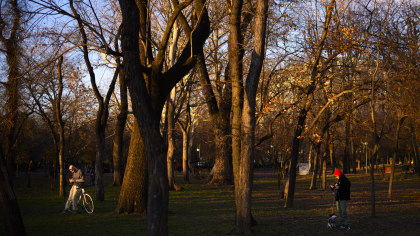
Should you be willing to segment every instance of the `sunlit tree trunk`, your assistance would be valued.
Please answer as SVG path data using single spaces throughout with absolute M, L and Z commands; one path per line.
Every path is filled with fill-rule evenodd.
M 168 97 L 167 102 L 167 139 L 168 145 L 167 160 L 168 178 L 169 186 L 169 190 L 179 190 L 182 188 L 175 182 L 174 169 L 175 137 L 174 133 L 175 129 L 175 117 L 174 119 L 175 112 L 176 86 L 171 91 Z M 175 63 L 176 49 L 179 36 L 179 30 L 178 25 L 176 20 L 173 26 L 172 41 L 170 46 L 169 55 L 169 61 L 171 68 Z
M 246 235 L 253 235 L 251 228 L 252 218 L 251 214 L 252 192 L 253 168 L 255 136 L 255 118 L 256 96 L 259 80 L 264 58 L 265 35 L 268 5 L 268 0 L 258 0 L 257 3 L 255 24 L 254 27 L 254 36 L 253 49 L 250 68 L 245 84 L 245 92 L 242 116 L 243 135 L 241 145 L 241 154 L 239 166 L 239 177 L 238 186 L 235 186 L 236 191 L 238 192 L 236 202 L 236 233 Z
M 128 213 L 145 214 L 147 209 L 148 183 L 148 179 L 147 158 L 142 138 L 141 136 L 136 118 L 133 125 L 129 150 L 123 183 L 118 201 L 118 205 L 115 211 L 120 214 L 123 213 Z

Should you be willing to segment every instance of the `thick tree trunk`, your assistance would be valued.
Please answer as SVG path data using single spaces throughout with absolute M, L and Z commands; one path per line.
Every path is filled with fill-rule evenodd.
M 135 120 L 131 137 L 129 152 L 124 176 L 124 179 L 119 198 L 118 205 L 115 211 L 120 214 L 123 213 L 128 213 L 145 214 L 147 209 L 148 187 L 148 180 L 147 159 L 143 142 L 138 125 L 137 120 Z
M 189 169 L 188 162 L 188 142 L 189 128 L 187 128 L 187 131 L 183 132 L 183 154 L 182 158 L 183 174 L 183 182 L 184 184 L 188 184 L 190 183 L 189 178 L 189 174 L 188 167 Z
M 219 186 L 230 185 L 233 183 L 232 178 L 233 178 L 231 169 L 232 167 L 231 161 L 232 157 L 229 151 L 230 149 L 230 145 L 229 130 L 226 123 L 225 119 L 219 123 L 220 126 L 214 129 L 215 135 L 215 144 L 217 148 L 216 153 L 215 159 L 215 163 L 212 170 L 209 174 L 207 181 L 208 181 L 208 185 L 214 185 Z M 217 116 L 221 116 L 221 114 Z
M 230 94 L 230 84 L 226 84 L 226 88 L 221 98 L 219 96 L 219 102 L 217 102 L 211 84 L 205 62 L 204 56 L 201 52 L 197 58 L 196 68 L 203 94 L 204 95 L 214 129 L 215 140 L 215 144 L 217 148 L 215 158 L 215 163 L 207 179 L 209 185 L 223 186 L 224 185 L 232 184 L 233 175 L 231 169 L 232 168 L 231 161 L 232 157 L 230 151 L 230 145 L 231 139 L 229 138 L 230 132 L 229 133 L 230 123 L 229 116 L 231 103 Z
M 6 231 L 6 235 L 13 236 L 27 236 L 25 229 L 16 197 L 12 187 L 5 161 L 3 151 L 0 143 L 0 211 L 3 217 L 3 221 Z
M 256 96 L 261 70 L 264 58 L 265 34 L 268 4 L 268 0 L 257 0 L 256 18 L 254 28 L 254 37 L 252 57 L 249 72 L 246 80 L 244 102 L 242 114 L 242 118 L 243 136 L 241 146 L 241 153 L 239 171 L 239 179 L 238 184 L 240 185 L 235 186 L 236 198 L 236 220 L 235 231 L 240 234 L 247 235 L 253 235 L 251 230 L 252 218 L 251 212 L 253 175 L 255 132 L 255 116 Z
M 123 74 L 123 69 L 121 68 L 119 73 L 120 93 L 121 102 L 119 110 L 120 110 L 117 119 L 117 123 L 115 129 L 115 134 L 113 142 L 113 155 L 114 175 L 114 179 L 113 186 L 122 186 L 123 182 L 124 173 L 123 152 L 124 142 L 123 137 L 124 139 L 124 131 L 126 123 L 127 117 L 128 104 L 127 97 L 127 89 Z
M 194 31 L 190 36 L 188 41 L 176 64 L 163 74 L 163 63 L 165 59 L 165 51 L 169 38 L 169 30 L 165 34 L 160 43 L 156 59 L 143 65 L 139 57 L 140 53 L 139 44 L 139 31 L 144 29 L 147 23 L 142 23 L 142 20 L 147 18 L 147 1 L 139 1 L 127 0 L 119 0 L 123 19 L 121 38 L 124 61 L 124 74 L 130 93 L 134 114 L 137 120 L 145 148 L 148 161 L 148 194 L 147 217 L 147 235 L 168 236 L 168 208 L 169 192 L 167 170 L 167 152 L 159 128 L 161 115 L 165 101 L 171 90 L 194 66 L 197 51 L 202 50 L 203 44 L 209 35 L 210 29 L 208 14 L 203 1 L 194 0 L 196 14 L 199 18 Z M 178 6 L 174 9 L 174 13 L 169 19 L 171 23 L 166 26 L 170 29 L 177 16 L 175 13 L 179 14 L 182 8 Z M 151 47 L 144 51 L 148 52 Z M 183 7 L 188 6 L 181 3 Z M 143 68 L 150 68 L 149 71 Z
M 100 201 L 100 202 L 104 201 L 104 189 L 102 171 L 103 173 L 103 164 L 105 144 L 105 131 L 106 130 L 102 129 L 98 131 L 97 130 L 96 139 L 96 148 L 95 169 L 95 184 L 96 200 Z
M 14 158 L 12 150 L 18 134 L 17 127 L 17 123 L 19 103 L 19 84 L 21 77 L 19 72 L 20 42 L 19 32 L 21 29 L 21 23 L 22 14 L 17 0 L 12 0 L 6 2 L 4 7 L 10 10 L 11 19 L 13 19 L 12 23 L 9 27 L 5 27 L 2 16 L 0 14 L 0 19 L 2 22 L 1 33 L 2 37 L 0 38 L 6 53 L 7 72 L 8 78 L 5 84 L 6 104 L 6 119 L 5 140 L 4 138 L 5 145 L 4 156 L 6 159 L 5 165 L 7 166 L 9 175 L 9 180 L 12 181 L 16 178 L 13 171 L 14 169 Z M 2 35 L 9 35 L 9 38 L 6 38 Z M 4 32 L 5 28 L 9 30 L 9 32 Z

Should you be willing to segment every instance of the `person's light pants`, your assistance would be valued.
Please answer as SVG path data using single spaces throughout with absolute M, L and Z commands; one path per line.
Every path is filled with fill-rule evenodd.
M 73 211 L 77 211 L 77 198 L 81 190 L 80 188 L 78 189 L 77 190 L 77 186 L 73 185 L 70 191 L 68 200 L 67 201 L 65 205 L 65 210 L 69 210 L 71 205 L 73 206 Z

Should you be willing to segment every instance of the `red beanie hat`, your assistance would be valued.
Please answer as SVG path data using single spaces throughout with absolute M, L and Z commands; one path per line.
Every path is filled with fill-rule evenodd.
M 341 169 L 336 169 L 334 173 L 334 175 L 341 176 L 342 174 L 340 170 Z

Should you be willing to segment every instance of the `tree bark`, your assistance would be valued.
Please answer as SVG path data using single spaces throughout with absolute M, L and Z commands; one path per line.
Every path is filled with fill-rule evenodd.
M 60 187 L 59 192 L 59 196 L 62 197 L 65 195 L 65 188 L 64 184 L 65 180 L 64 171 L 64 162 L 63 164 L 64 156 L 64 147 L 65 143 L 64 130 L 64 123 L 62 119 L 61 110 L 61 102 L 63 90 L 63 83 L 62 72 L 61 68 L 63 60 L 63 56 L 62 55 L 59 59 L 58 68 L 59 88 L 58 95 L 56 99 L 56 103 L 55 105 L 56 111 L 55 113 L 58 125 L 60 142 L 59 140 L 59 154 L 58 156 L 60 172 L 59 183 Z
M 139 57 L 140 53 L 139 44 L 139 30 L 146 28 L 146 24 L 141 23 L 141 19 L 146 19 L 148 8 L 138 7 L 135 0 L 119 0 L 123 19 L 121 38 L 124 61 L 124 74 L 132 100 L 133 112 L 137 120 L 145 148 L 148 161 L 148 171 L 149 175 L 148 186 L 147 227 L 147 235 L 168 235 L 168 206 L 169 194 L 167 170 L 167 151 L 164 145 L 164 141 L 159 129 L 161 114 L 167 97 L 174 86 L 195 66 L 197 52 L 202 50 L 203 44 L 209 35 L 210 31 L 209 17 L 203 1 L 194 0 L 196 15 L 200 17 L 195 28 L 175 65 L 166 72 L 162 73 L 166 53 L 166 48 L 169 38 L 172 25 L 183 8 L 187 7 L 189 2 L 184 2 L 176 6 L 168 21 L 165 32 L 160 41 L 156 58 L 144 65 Z M 137 1 L 140 6 L 147 6 L 147 2 L 143 0 Z M 146 53 L 151 48 L 146 48 Z
M 183 188 L 177 184 L 175 180 L 174 171 L 174 166 L 175 138 L 174 134 L 175 126 L 175 117 L 174 119 L 175 112 L 176 86 L 171 91 L 168 97 L 167 102 L 167 140 L 168 144 L 167 161 L 168 174 L 169 190 L 179 190 Z M 172 38 L 172 42 L 170 46 L 169 57 L 171 68 L 175 63 L 176 50 L 179 34 L 179 30 L 177 22 L 175 22 L 173 28 Z
M 398 152 L 399 138 L 400 129 L 402 124 L 406 117 L 407 116 L 402 116 L 399 120 L 397 126 L 395 137 L 395 147 L 393 156 L 392 161 L 391 172 L 389 181 L 388 198 L 389 199 L 393 198 L 392 197 L 393 180 L 395 171 L 395 165 L 396 157 Z
M 188 150 L 189 140 L 189 136 L 191 128 L 191 122 L 190 107 L 189 103 L 190 95 L 189 87 L 187 93 L 186 97 L 187 97 L 186 101 L 187 105 L 186 110 L 187 115 L 185 127 L 178 118 L 177 122 L 180 127 L 183 134 L 183 152 L 182 156 L 183 176 L 183 180 L 184 184 L 188 184 L 190 183 L 189 178 L 189 173 L 188 168 L 189 170 L 188 159 L 189 154 Z
M 320 151 L 321 147 L 321 142 L 319 142 L 316 146 L 314 154 L 314 159 L 313 157 L 314 163 L 314 167 L 313 174 L 310 187 L 309 189 L 312 190 L 316 190 L 316 180 L 319 169 L 319 164 L 317 163 L 321 162 L 317 159 L 320 159 L 319 156 Z
M 347 117 L 346 121 L 345 119 L 345 145 L 344 154 L 342 170 L 343 168 L 343 174 L 347 174 L 349 173 L 349 169 L 350 151 L 350 128 L 351 130 L 350 123 L 350 117 Z
M 250 68 L 246 79 L 245 88 L 245 92 L 242 116 L 243 137 L 241 145 L 241 154 L 239 166 L 239 179 L 237 188 L 236 211 L 236 233 L 246 235 L 253 235 L 251 228 L 252 217 L 251 213 L 252 193 L 253 169 L 255 144 L 255 117 L 256 95 L 261 71 L 264 59 L 265 36 L 268 5 L 268 0 L 257 0 L 256 18 L 254 28 L 254 36 L 253 49 Z
M 334 7 L 335 4 L 335 0 L 331 0 L 328 7 L 321 38 L 320 39 L 317 50 L 314 56 L 315 60 L 312 66 L 310 83 L 307 89 L 302 109 L 300 110 L 299 115 L 298 122 L 295 131 L 292 148 L 291 159 L 289 186 L 288 194 L 285 207 L 293 207 L 293 201 L 295 188 L 296 174 L 296 168 L 298 157 L 299 152 L 300 140 L 305 123 L 306 118 L 309 110 L 311 109 L 315 91 L 316 85 L 316 81 L 320 72 L 319 67 L 320 60 L 321 58 L 321 54 L 323 51 L 326 38 L 329 31 L 329 25 Z
M 21 29 L 21 23 L 22 13 L 17 0 L 6 1 L 5 5 L 10 3 L 11 14 L 13 15 L 13 19 L 12 24 L 7 28 L 11 31 L 6 33 L 9 34 L 9 38 L 4 37 L 5 24 L 2 16 L 0 14 L 0 21 L 2 22 L 0 25 L 0 39 L 6 51 L 6 61 L 8 69 L 7 73 L 8 77 L 5 86 L 7 101 L 5 106 L 6 108 L 6 127 L 4 135 L 5 148 L 4 153 L 10 181 L 12 181 L 16 178 L 13 171 L 15 167 L 13 163 L 15 158 L 13 155 L 12 149 L 15 143 L 18 134 L 17 129 L 19 101 L 19 85 L 21 78 L 19 71 L 19 64 L 20 46 L 19 44 L 21 40 L 19 36 L 19 32 Z
M 313 167 L 312 162 L 313 162 L 312 153 L 313 145 L 310 145 L 310 147 L 308 155 L 309 168 L 309 172 L 312 172 L 313 171 Z
M 27 236 L 25 229 L 16 197 L 12 187 L 5 161 L 3 151 L 0 144 L 0 197 L 0 212 L 1 212 L 6 231 L 6 235 L 15 236 Z
M 207 69 L 205 65 L 204 56 L 201 52 L 197 59 L 197 63 L 196 67 L 198 76 L 203 93 L 209 112 L 214 129 L 215 143 L 217 148 L 215 156 L 215 163 L 207 179 L 209 185 L 213 185 L 220 186 L 232 184 L 232 178 L 233 178 L 231 170 L 232 166 L 231 163 L 230 142 L 229 134 L 230 122 L 229 117 L 231 102 L 230 96 L 231 92 L 231 85 L 226 82 L 226 88 L 222 93 L 222 97 L 219 97 L 219 103 L 217 100 L 212 88 Z M 230 79 L 227 75 L 226 80 Z
M 127 159 L 127 163 L 124 176 L 124 179 L 119 198 L 118 205 L 115 211 L 119 214 L 124 213 L 128 213 L 145 214 L 147 211 L 148 187 L 148 179 L 147 158 L 142 137 L 141 136 L 136 118 L 134 121 L 133 130 L 130 143 L 129 152 Z
M 124 142 L 123 137 L 124 139 L 124 131 L 126 123 L 127 117 L 128 106 L 127 95 L 127 89 L 123 74 L 123 70 L 121 67 L 119 74 L 120 93 L 120 97 L 121 103 L 119 107 L 119 113 L 117 117 L 117 121 L 115 129 L 115 133 L 113 143 L 113 155 L 114 175 L 114 179 L 113 186 L 122 186 L 123 182 L 124 175 L 123 152 Z
M 117 66 L 112 80 L 107 92 L 105 99 L 102 96 L 96 84 L 95 72 L 94 71 L 89 58 L 88 41 L 83 22 L 80 15 L 77 12 L 73 4 L 73 0 L 69 0 L 69 4 L 71 9 L 74 16 L 77 21 L 82 40 L 82 45 L 83 53 L 85 64 L 89 73 L 90 80 L 93 91 L 97 101 L 98 101 L 98 108 L 95 123 L 96 145 L 95 172 L 95 180 L 96 200 L 100 201 L 104 201 L 104 188 L 102 180 L 102 163 L 104 154 L 105 142 L 105 132 L 107 124 L 109 113 L 108 109 L 109 105 L 110 98 L 113 92 L 117 78 L 119 73 L 120 65 L 120 59 L 116 57 L 116 62 Z M 116 40 L 115 50 L 119 51 L 118 50 L 118 41 Z

